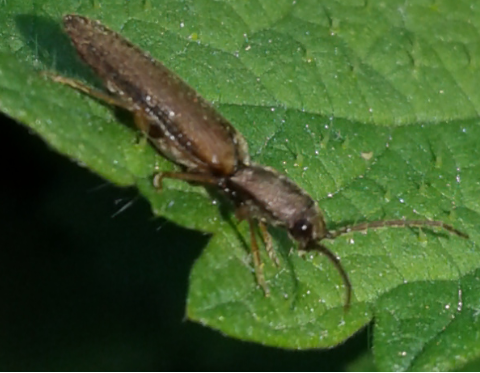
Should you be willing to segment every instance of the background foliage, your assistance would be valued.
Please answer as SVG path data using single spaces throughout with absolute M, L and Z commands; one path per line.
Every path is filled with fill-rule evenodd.
M 44 156 L 56 165 L 35 168 L 37 141 L 16 132 L 23 150 L 4 148 L 11 169 L 24 174 L 6 186 L 5 211 L 5 296 L 8 302 L 4 343 L 8 350 L 31 343 L 25 354 L 37 353 L 39 366 L 66 369 L 85 348 L 91 357 L 83 369 L 99 364 L 120 369 L 141 360 L 148 366 L 168 366 L 173 346 L 184 346 L 167 316 L 179 321 L 187 288 L 187 269 L 196 259 L 188 284 L 187 317 L 240 339 L 294 349 L 330 347 L 343 341 L 375 317 L 373 355 L 376 365 L 382 370 L 455 369 L 479 356 L 478 246 L 479 200 L 478 114 L 480 103 L 478 90 L 479 18 L 473 3 L 455 1 L 402 3 L 312 1 L 241 1 L 95 2 L 4 2 L 0 4 L 0 110 L 36 131 L 51 147 L 93 170 L 115 185 L 136 186 L 156 213 L 182 226 L 213 234 L 182 233 L 171 223 L 149 219 L 145 202 L 139 202 L 135 191 L 128 191 L 122 206 L 135 205 L 121 214 L 122 207 L 101 207 L 112 203 L 112 193 L 99 198 L 104 189 L 86 192 L 95 181 L 79 169 L 67 168 L 73 177 L 55 175 L 45 184 L 49 172 L 65 161 Z M 288 174 L 318 200 L 330 228 L 360 221 L 402 217 L 445 220 L 470 234 L 471 240 L 462 240 L 440 231 L 393 229 L 354 235 L 326 244 L 341 257 L 354 286 L 354 305 L 347 315 L 341 311 L 344 291 L 337 273 L 323 257 L 299 258 L 284 232 L 272 230 L 283 265 L 279 271 L 265 258 L 267 279 L 273 296 L 266 300 L 254 282 L 245 245 L 246 225 L 237 225 L 222 197 L 182 183 L 169 182 L 161 195 L 152 190 L 150 176 L 154 170 L 173 167 L 142 143 L 138 143 L 129 116 L 41 77 L 38 72 L 45 69 L 100 85 L 93 75 L 78 60 L 60 26 L 61 14 L 77 13 L 101 20 L 159 58 L 208 98 L 246 136 L 254 159 Z M 67 361 L 61 362 L 55 352 L 42 353 L 45 345 L 58 347 Z M 356 339 L 341 348 L 354 360 Z M 81 317 L 80 309 L 93 313 L 100 306 L 102 317 Z M 212 337 L 221 347 L 225 361 L 229 355 L 224 339 Z M 263 350 L 257 353 L 273 356 L 282 352 Z M 155 326 L 162 339 L 150 338 Z M 154 361 L 151 351 L 164 350 Z M 347 356 L 336 349 L 332 356 Z M 80 319 L 82 328 L 72 327 Z M 206 245 L 205 251 L 191 250 Z

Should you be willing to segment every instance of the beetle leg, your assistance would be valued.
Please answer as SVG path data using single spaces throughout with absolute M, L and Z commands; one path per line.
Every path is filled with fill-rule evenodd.
M 43 72 L 43 75 L 47 76 L 52 80 L 59 83 L 69 86 L 85 94 L 97 99 L 110 105 L 122 108 L 129 111 L 135 111 L 131 104 L 119 98 L 89 86 L 80 81 L 53 74 L 48 72 Z
M 215 177 L 210 175 L 190 172 L 160 172 L 155 175 L 153 179 L 153 184 L 155 188 L 156 188 L 162 191 L 163 187 L 162 183 L 164 178 L 176 179 L 185 181 L 190 182 L 198 182 L 196 183 L 215 185 L 218 183 L 218 179 Z
M 266 297 L 270 295 L 269 289 L 266 283 L 263 271 L 264 264 L 262 263 L 257 242 L 255 235 L 254 223 L 253 219 L 249 216 L 249 212 L 246 206 L 242 204 L 236 208 L 235 213 L 236 218 L 240 221 L 247 220 L 249 225 L 251 240 L 251 245 L 252 255 L 255 273 L 256 278 L 257 282 L 262 288 Z M 266 230 L 265 226 L 261 227 L 263 223 L 259 222 L 260 228 L 263 236 L 264 234 L 263 228 L 269 237 L 267 239 L 264 235 L 264 239 L 267 246 L 269 241 L 271 246 L 271 238 Z M 270 257 L 270 252 L 267 248 L 269 255 Z
M 149 132 L 151 127 L 151 123 L 145 114 L 144 114 L 140 111 L 135 111 L 134 114 L 134 122 L 137 128 L 141 130 L 141 131 L 144 135 L 144 137 L 148 137 Z
M 255 235 L 254 222 L 251 218 L 247 218 L 250 230 L 251 242 L 251 247 L 255 274 L 257 282 L 263 290 L 266 297 L 270 295 L 269 289 L 266 283 L 263 270 L 264 264 L 262 263 L 257 242 Z
M 260 231 L 262 235 L 265 245 L 266 250 L 270 258 L 278 268 L 280 266 L 280 262 L 278 256 L 277 256 L 275 251 L 273 248 L 273 243 L 272 238 L 269 232 L 268 232 L 266 224 L 260 220 L 259 225 Z
M 237 220 L 242 221 L 248 219 L 249 216 L 247 207 L 245 205 L 241 204 L 235 210 L 235 218 L 236 216 Z

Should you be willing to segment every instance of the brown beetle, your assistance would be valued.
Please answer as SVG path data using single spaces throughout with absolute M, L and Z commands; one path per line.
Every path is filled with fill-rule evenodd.
M 173 178 L 215 186 L 221 189 L 235 204 L 237 217 L 250 223 L 251 245 L 257 281 L 267 296 L 269 291 L 264 278 L 258 247 L 255 236 L 254 222 L 258 221 L 269 255 L 278 264 L 266 226 L 267 223 L 287 229 L 291 237 L 299 243 L 300 249 L 320 251 L 332 261 L 343 278 L 347 291 L 345 307 L 349 307 L 351 296 L 351 283 L 339 260 L 330 250 L 319 242 L 324 239 L 333 239 L 348 232 L 388 226 L 404 227 L 409 226 L 434 226 L 441 227 L 461 237 L 468 238 L 465 234 L 442 222 L 436 221 L 401 220 L 381 221 L 360 224 L 353 227 L 345 227 L 337 231 L 328 231 L 323 216 L 316 203 L 309 195 L 292 181 L 271 168 L 250 164 L 247 146 L 241 134 L 208 103 L 174 73 L 116 33 L 97 22 L 77 15 L 66 15 L 64 19 L 65 28 L 80 56 L 101 78 L 111 95 L 97 91 L 76 81 L 62 77 L 54 76 L 54 80 L 71 86 L 101 100 L 132 112 L 137 126 L 145 133 L 153 145 L 164 155 L 184 168 L 184 172 L 164 172 L 155 176 L 154 183 L 160 189 L 163 178 Z

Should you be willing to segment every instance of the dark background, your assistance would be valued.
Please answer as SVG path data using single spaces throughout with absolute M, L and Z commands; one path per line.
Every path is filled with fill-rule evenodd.
M 149 206 L 134 189 L 117 188 L 66 158 L 57 154 L 23 126 L 0 115 L 0 137 L 3 142 L 0 148 L 1 179 L 0 188 L 0 358 L 0 370 L 250 370 L 306 371 L 341 370 L 366 350 L 370 333 L 364 330 L 339 347 L 330 350 L 288 351 L 235 340 L 210 329 L 184 320 L 189 271 L 209 239 L 206 235 L 185 229 L 152 216 Z

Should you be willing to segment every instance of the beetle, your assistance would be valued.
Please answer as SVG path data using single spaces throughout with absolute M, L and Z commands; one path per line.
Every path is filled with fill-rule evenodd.
M 370 222 L 333 231 L 327 229 L 323 215 L 315 201 L 301 188 L 290 179 L 271 168 L 251 163 L 246 141 L 238 131 L 192 88 L 173 72 L 118 34 L 100 23 L 78 15 L 66 15 L 64 19 L 64 27 L 79 55 L 95 72 L 103 82 L 109 93 L 93 89 L 77 81 L 59 76 L 51 76 L 56 81 L 68 85 L 109 104 L 120 107 L 133 113 L 135 123 L 160 153 L 183 168 L 181 172 L 160 172 L 154 176 L 154 186 L 161 190 L 163 178 L 178 179 L 217 187 L 234 203 L 236 217 L 249 223 L 253 260 L 257 281 L 268 297 L 269 290 L 264 277 L 255 231 L 255 223 L 259 225 L 269 256 L 279 265 L 266 224 L 284 228 L 299 245 L 299 249 L 319 251 L 333 263 L 343 279 L 346 289 L 345 309 L 350 306 L 352 287 L 347 274 L 336 255 L 320 242 L 325 239 L 334 239 L 349 232 L 386 227 L 406 227 L 437 226 L 464 238 L 469 236 L 449 225 L 439 221 L 407 220 L 390 220 Z

